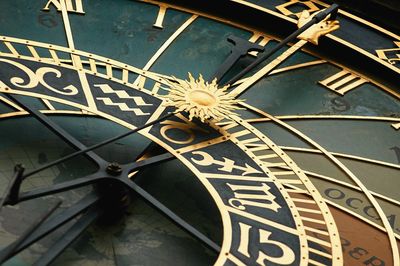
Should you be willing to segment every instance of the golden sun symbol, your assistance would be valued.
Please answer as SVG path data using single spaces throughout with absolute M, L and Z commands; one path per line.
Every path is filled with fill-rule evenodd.
M 170 93 L 164 97 L 166 100 L 166 106 L 173 106 L 177 108 L 176 112 L 185 111 L 189 113 L 189 120 L 192 120 L 195 116 L 203 122 L 209 119 L 214 119 L 218 121 L 230 115 L 234 115 L 233 110 L 241 109 L 235 105 L 244 100 L 236 100 L 234 95 L 229 94 L 227 91 L 229 84 L 219 89 L 217 84 L 217 80 L 215 79 L 210 83 L 204 80 L 201 74 L 197 80 L 189 73 L 189 80 L 179 80 L 174 77 L 173 81 L 166 80 L 171 88 L 165 89 Z

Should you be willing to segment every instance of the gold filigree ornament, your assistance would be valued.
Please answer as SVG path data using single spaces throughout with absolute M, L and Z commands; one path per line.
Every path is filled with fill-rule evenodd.
M 300 39 L 305 40 L 315 45 L 318 45 L 319 38 L 328 34 L 340 28 L 339 21 L 337 20 L 332 20 L 328 15 L 328 17 L 316 24 L 315 24 L 302 33 L 297 37 Z M 315 13 L 311 15 L 310 14 L 307 10 L 305 10 L 300 14 L 298 22 L 298 27 L 300 28 L 313 18 L 317 13 Z
M 200 119 L 203 123 L 206 120 L 213 119 L 217 121 L 224 119 L 231 115 L 238 115 L 232 112 L 234 110 L 242 109 L 236 105 L 244 100 L 237 100 L 234 95 L 227 92 L 229 85 L 219 88 L 217 84 L 217 80 L 215 79 L 210 83 L 204 80 L 201 74 L 197 80 L 193 77 L 191 73 L 188 72 L 189 80 L 181 80 L 174 77 L 170 80 L 166 80 L 170 88 L 163 88 L 169 92 L 167 96 L 163 96 L 165 100 L 165 106 L 173 106 L 177 108 L 176 112 L 178 113 L 184 111 L 189 113 L 189 120 L 191 120 L 195 117 Z

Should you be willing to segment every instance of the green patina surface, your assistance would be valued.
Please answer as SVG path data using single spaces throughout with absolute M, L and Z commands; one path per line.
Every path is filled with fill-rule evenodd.
M 200 265 L 212 264 L 217 256 L 133 195 L 132 202 L 121 218 L 111 225 L 94 224 L 56 261 L 56 265 Z M 98 0 L 84 2 L 85 15 L 70 14 L 70 20 L 77 49 L 118 60 L 142 68 L 160 47 L 192 14 L 168 9 L 162 30 L 153 27 L 159 7 L 134 1 L 122 0 L 116 1 Z M 274 115 L 350 115 L 400 117 L 400 101 L 371 84 L 366 84 L 342 97 L 317 83 L 340 70 L 335 66 L 327 63 L 278 74 L 264 78 L 241 96 L 249 104 Z M 231 34 L 246 39 L 252 36 L 250 32 L 204 18 L 198 18 L 180 35 L 149 70 L 185 79 L 188 72 L 209 78 L 229 54 L 232 46 L 226 39 Z M 222 238 L 222 227 L 218 211 L 207 192 L 194 175 L 179 162 L 175 160 L 141 172 L 136 178 L 139 184 L 219 244 Z M 400 159 L 395 152 L 396 147 L 400 149 L 400 135 L 387 122 L 378 122 L 336 119 L 289 121 L 290 124 L 329 150 L 399 164 Z M 12 169 L 16 163 L 24 163 L 29 171 L 72 151 L 67 145 L 37 122 L 29 118 L 19 118 L 0 121 L 0 194 L 4 190 L 12 175 Z M 0 35 L 22 38 L 67 46 L 61 16 L 54 8 L 47 12 L 40 11 L 46 1 L 4 0 L 0 2 L 0 10 L 7 10 L 0 16 Z M 56 197 L 63 199 L 65 207 L 89 192 L 88 188 L 68 192 L 5 209 L 0 218 L 0 245 L 4 246 L 16 239 L 32 220 L 31 215 L 36 216 L 44 211 Z M 88 146 L 124 131 L 121 127 L 101 119 L 90 117 L 59 116 L 53 119 Z M 80 177 L 94 170 L 94 166 L 80 157 L 32 177 L 24 183 L 23 189 L 30 189 Z M 140 136 L 134 136 L 114 143 L 98 151 L 105 159 L 128 163 L 150 142 Z M 268 123 L 260 123 L 255 126 L 280 145 L 307 148 L 312 147 L 288 131 Z M 9 261 L 6 265 L 29 265 L 57 239 L 67 228 L 61 229 Z M 287 66 L 319 59 L 300 51 L 282 66 Z M 398 194 L 390 189 L 391 183 L 380 183 L 379 189 L 382 193 L 387 190 L 391 196 L 399 200 Z M 45 106 L 38 100 L 25 97 L 24 102 L 40 110 Z M 259 118 L 257 114 L 241 109 L 243 118 Z M 241 60 L 233 71 L 248 63 L 251 56 Z M 330 168 L 322 163 L 314 170 L 323 172 Z M 10 108 L 0 103 L 0 113 L 8 113 Z M 353 166 L 362 174 L 369 171 L 367 167 Z M 74 108 L 56 104 L 57 109 L 69 110 Z M 293 154 L 301 162 L 305 155 Z M 276 42 L 270 42 L 265 49 L 270 49 Z M 313 168 L 304 161 L 304 167 Z M 375 186 L 370 177 L 370 187 Z

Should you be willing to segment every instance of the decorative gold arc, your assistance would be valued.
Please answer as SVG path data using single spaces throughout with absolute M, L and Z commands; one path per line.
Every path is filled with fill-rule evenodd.
M 386 229 L 382 226 L 377 224 L 366 218 L 346 208 L 339 204 L 327 199 L 324 199 L 325 202 L 330 205 L 345 212 L 370 225 L 373 227 L 374 227 L 385 233 L 387 233 Z M 290 188 L 294 190 L 297 190 L 297 187 L 293 185 L 286 185 L 287 189 Z M 400 239 L 400 235 L 395 233 L 395 239 L 396 237 L 399 241 Z M 304 191 L 304 195 L 305 194 L 309 195 L 308 192 Z
M 254 159 L 252 160 L 258 160 L 258 163 L 263 169 L 276 183 L 280 183 L 284 186 L 291 183 L 300 184 L 306 188 L 306 192 L 312 196 L 314 204 L 318 205 L 319 213 L 323 216 L 323 220 L 331 243 L 330 245 L 332 258 L 333 259 L 332 263 L 336 265 L 341 265 L 343 262 L 342 252 L 338 230 L 334 220 L 329 210 L 322 197 L 304 173 L 289 156 L 280 149 L 279 146 L 274 143 L 270 139 L 248 123 L 236 116 L 230 116 L 230 119 L 234 122 L 222 128 L 225 130 L 232 129 L 239 125 L 246 129 L 235 133 L 230 133 L 236 140 L 236 144 L 240 147 Z M 252 150 L 248 145 L 256 142 L 255 138 L 251 138 L 246 143 L 238 138 L 248 134 L 255 136 L 268 150 L 272 150 L 276 156 L 275 159 L 280 158 L 284 164 L 290 168 L 290 173 L 283 173 L 270 170 L 269 167 L 276 167 L 276 163 L 270 165 L 264 160 L 257 156 L 253 151 L 259 151 L 262 146 L 256 145 Z M 294 175 L 298 179 L 282 179 L 277 177 L 283 175 L 288 176 Z M 290 196 L 293 200 L 297 199 L 297 193 L 301 191 L 297 189 L 296 193 Z M 313 237 L 307 236 L 308 240 L 313 241 L 318 241 Z M 300 216 L 304 220 L 308 219 L 303 212 Z M 240 105 L 246 106 L 242 102 Z M 300 210 L 302 208 L 296 208 Z M 279 161 L 277 164 L 280 165 Z
M 158 82 L 161 82 L 160 76 L 161 77 L 163 76 L 161 75 L 147 71 L 139 70 L 141 69 L 137 69 L 136 68 L 137 72 L 133 71 L 130 70 L 131 67 L 127 65 L 123 65 L 122 63 L 116 64 L 114 64 L 114 61 L 109 59 L 102 61 L 101 60 L 97 61 L 97 59 L 89 58 L 93 61 L 90 62 L 96 61 L 94 65 L 96 65 L 96 63 L 103 64 L 109 68 L 112 67 L 117 67 L 121 69 L 126 72 L 126 71 L 130 71 L 143 76 L 148 77 Z M 109 74 L 105 76 L 99 73 L 99 76 L 106 77 L 114 80 L 115 78 L 116 77 L 111 77 L 113 76 Z M 54 56 L 52 57 L 54 62 L 57 63 L 57 59 L 54 55 L 54 50 L 49 50 L 50 54 L 53 51 L 52 55 Z M 133 87 L 135 87 L 126 80 L 122 81 L 126 83 L 123 84 Z M 92 69 L 91 72 L 87 71 L 87 73 L 92 73 L 90 74 L 97 73 L 97 72 Z M 19 57 L 15 53 L 11 53 L 15 56 L 13 57 Z M 169 78 L 171 77 L 167 77 L 165 78 Z M 85 111 L 88 112 L 90 111 Z M 228 255 L 231 256 L 233 255 Z
M 387 218 L 379 204 L 374 197 L 359 179 L 341 162 L 329 152 L 316 142 L 298 130 L 284 122 L 267 113 L 245 103 L 238 104 L 272 120 L 277 124 L 287 129 L 291 132 L 299 136 L 304 140 L 319 150 L 329 159 L 336 165 L 346 173 L 351 179 L 363 192 L 373 206 L 377 212 L 387 232 L 392 252 L 394 265 L 398 266 L 400 263 L 397 242 L 393 231 Z
M 57 53 L 65 53 L 81 57 L 81 62 L 87 60 L 94 62 L 94 65 L 98 64 L 106 66 L 110 68 L 117 68 L 123 71 L 146 77 L 167 86 L 165 80 L 171 79 L 173 77 L 158 74 L 153 72 L 143 70 L 118 61 L 90 53 L 78 50 L 74 50 L 61 46 L 45 43 L 5 36 L 0 36 L 0 42 L 7 43 L 15 49 L 10 49 L 10 53 L 0 52 L 0 56 L 15 58 L 19 58 L 38 62 L 42 62 L 76 70 L 77 70 L 75 66 L 71 66 L 67 61 L 61 61 L 57 55 Z M 12 43 L 24 45 L 29 45 L 33 47 L 43 48 L 49 51 L 51 57 L 37 58 L 32 55 L 28 55 L 20 54 L 12 45 Z M 110 79 L 121 80 L 123 84 L 138 89 L 143 89 L 133 85 L 133 84 L 113 76 L 109 72 L 105 74 L 98 72 L 97 69 L 77 69 L 90 74 L 95 75 Z
M 285 115 L 281 116 L 277 116 L 275 117 L 281 120 L 308 120 L 319 119 L 330 120 L 328 119 L 337 120 L 341 119 L 348 120 L 367 120 L 376 121 L 389 122 L 393 122 L 395 123 L 400 122 L 400 118 L 389 117 L 371 116 L 365 116 L 345 115 Z M 253 118 L 249 119 L 246 119 L 246 122 L 250 123 L 267 122 L 272 121 L 271 119 L 267 118 Z M 227 122 L 223 123 L 219 121 L 218 125 L 223 125 L 229 123 Z
M 220 197 L 206 177 L 196 169 L 191 162 L 183 157 L 182 154 L 172 148 L 162 141 L 153 136 L 149 133 L 150 129 L 146 129 L 139 132 L 141 134 L 160 145 L 175 156 L 191 170 L 200 180 L 209 192 L 219 208 L 224 226 L 224 240 L 222 246 L 222 251 L 217 262 L 218 263 L 232 257 L 229 253 L 232 230 L 229 215 L 229 210 L 227 206 L 225 206 Z M 99 116 L 130 129 L 134 129 L 135 125 L 130 124 L 112 116 L 91 107 L 50 96 L 29 91 L 21 91 L 8 88 L 7 93 L 22 95 L 33 97 L 51 102 L 56 102 L 74 107 L 80 109 L 83 115 L 90 114 Z M 70 69 L 76 70 L 75 66 L 59 63 L 57 63 L 57 60 L 47 61 L 42 61 L 42 59 L 38 58 L 23 56 L 17 53 L 18 54 L 6 54 L 11 58 L 20 58 L 32 61 L 41 62 L 51 65 L 56 65 Z M 136 88 L 131 84 L 127 84 L 122 80 L 109 76 L 96 73 L 96 75 L 127 86 L 142 92 L 141 88 Z M 141 74 L 151 78 L 160 79 L 160 75 L 144 71 Z M 149 120 L 150 121 L 157 118 L 165 108 L 161 106 L 160 107 Z M 95 74 L 90 70 L 83 69 L 79 71 L 93 75 Z M 60 113 L 56 110 L 49 110 L 50 113 Z M 105 63 L 109 65 L 113 62 L 107 59 Z M 54 51 L 60 47 L 48 47 Z M 99 59 L 99 57 L 91 54 L 91 58 Z M 21 116 L 24 112 L 14 112 L 13 114 L 17 113 Z M 307 259 L 307 249 L 303 253 Z M 68 111 L 72 114 L 77 114 L 76 111 Z M 119 65 L 121 67 L 125 69 L 132 68 Z M 306 239 L 299 236 L 302 241 L 306 242 Z M 228 141 L 229 137 L 225 136 L 224 141 Z M 215 126 L 216 131 L 221 129 Z M 143 91 L 144 93 L 152 94 L 149 92 Z M 305 259 L 302 265 L 306 265 Z M 308 241 L 313 238 L 308 237 Z M 61 48 L 67 51 L 69 49 Z M 318 239 L 312 239 L 315 241 L 318 241 Z M 285 193 L 282 189 L 281 193 Z M 296 230 L 296 235 L 299 234 Z
M 319 174 L 314 172 L 305 170 L 303 168 L 304 173 L 308 176 L 310 176 L 333 183 L 349 188 L 353 190 L 362 191 L 359 187 L 353 185 L 343 181 L 338 180 L 328 176 Z M 400 201 L 395 200 L 391 198 L 376 192 L 369 190 L 371 194 L 383 200 L 396 205 L 400 206 Z M 276 167 L 278 168 L 285 169 L 289 169 L 288 167 L 280 166 Z
M 333 155 L 337 157 L 341 157 L 370 163 L 375 164 L 392 168 L 400 169 L 400 165 L 371 159 L 363 157 L 348 154 L 333 152 L 329 152 Z M 296 147 L 280 146 L 283 150 L 296 151 L 311 153 L 318 153 L 322 154 L 321 150 L 314 149 L 300 148 Z

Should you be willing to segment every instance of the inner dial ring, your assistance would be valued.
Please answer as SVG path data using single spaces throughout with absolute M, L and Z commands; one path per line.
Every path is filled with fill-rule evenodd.
M 173 118 L 140 133 L 158 144 L 173 154 L 192 170 L 211 194 L 220 210 L 224 226 L 224 238 L 221 252 L 217 263 L 221 263 L 227 260 L 239 262 L 244 260 L 249 263 L 262 259 L 267 260 L 282 260 L 290 263 L 303 264 L 307 262 L 308 255 L 307 242 L 311 242 L 310 237 L 305 233 L 300 216 L 284 187 L 266 175 L 266 169 L 257 159 L 251 158 L 249 153 L 243 152 L 248 148 L 238 138 L 245 136 L 254 136 L 248 129 L 241 129 L 237 123 L 224 127 L 233 131 L 240 131 L 230 133 L 218 127 L 210 125 L 206 127 L 198 121 L 190 121 L 181 114 Z M 29 96 L 41 99 L 45 99 L 76 107 L 112 121 L 131 129 L 135 128 L 131 121 L 121 118 L 119 108 L 111 109 L 104 103 L 101 107 L 100 102 L 106 103 L 102 97 L 97 97 L 97 110 L 70 100 L 70 96 L 45 88 L 38 89 L 18 87 L 19 84 L 12 84 L 16 74 L 12 73 L 9 79 L 3 79 L 5 86 L 1 87 L 2 92 Z M 6 63 L 21 68 L 20 71 L 38 70 L 44 67 L 53 65 L 55 71 L 60 71 L 62 75 L 72 75 L 75 70 L 70 66 L 60 68 L 60 64 L 49 61 L 45 63 L 38 59 L 22 56 L 11 63 L 15 55 L 10 54 Z M 123 90 L 132 97 L 143 97 L 146 93 L 140 89 L 130 88 L 122 81 L 114 78 L 100 78 L 102 74 L 80 69 L 88 75 L 89 82 L 93 82 L 91 89 L 104 87 L 108 86 L 114 88 L 119 84 L 118 91 L 121 96 Z M 168 132 L 173 121 L 187 124 L 176 129 L 188 132 L 188 129 L 198 131 L 191 142 L 187 143 L 173 139 Z M 257 248 L 263 256 L 251 257 L 243 245 L 249 242 L 249 233 L 257 230 L 261 234 L 271 236 L 268 240 L 259 241 Z M 267 241 L 281 249 L 286 257 L 276 258 L 270 255 L 263 245 L 262 241 Z M 209 161 L 205 163 L 196 164 L 198 156 L 211 156 L 216 162 L 225 160 L 228 164 L 227 169 Z M 287 243 L 281 243 L 278 236 L 283 234 L 288 235 L 288 239 L 298 239 L 297 251 Z M 151 119 L 156 119 L 165 111 L 160 100 L 157 100 Z M 341 246 L 337 243 L 337 233 L 331 234 L 332 230 L 328 230 L 327 244 L 335 247 Z M 236 193 L 246 195 L 246 192 L 262 191 L 262 194 L 254 194 L 250 199 L 235 198 Z M 215 150 L 211 154 L 208 149 L 215 149 L 216 145 L 220 147 L 216 150 L 225 152 L 233 149 L 236 152 L 219 155 Z M 229 187 L 232 191 L 229 197 L 221 198 L 220 193 L 225 193 Z M 152 98 L 157 99 L 157 97 L 148 95 L 145 101 L 149 106 Z M 238 158 L 230 158 L 229 154 L 234 154 L 242 159 L 235 165 Z M 316 205 L 309 211 L 322 213 Z M 275 213 L 282 212 L 286 213 L 283 220 Z M 21 67 L 22 62 L 30 66 L 26 69 Z M 235 243 L 245 243 L 238 246 L 232 245 L 231 240 Z M 320 218 L 320 223 L 327 224 L 324 218 Z M 79 55 L 79 51 L 74 50 L 74 56 Z M 255 195 L 259 201 L 251 200 Z M 314 238 L 318 242 L 324 242 L 324 240 Z M 257 242 L 253 242 L 251 246 L 256 247 Z M 219 180 L 214 184 L 209 180 Z M 337 251 L 332 247 L 332 254 Z M 79 87 L 75 86 L 79 94 Z M 210 139 L 210 132 L 214 137 Z M 113 112 L 118 112 L 117 117 Z M 226 180 L 222 184 L 220 180 Z M 248 143 L 253 145 L 258 143 Z
M 23 39 L 1 36 L 2 43 L 8 50 L 1 53 L 1 64 L 18 72 L 1 81 L 0 92 L 29 96 L 42 101 L 49 109 L 42 113 L 99 116 L 131 130 L 170 111 L 169 105 L 184 111 L 158 125 L 142 130 L 141 134 L 169 151 L 197 176 L 217 204 L 224 226 L 222 249 L 216 264 L 253 264 L 274 263 L 284 265 L 337 264 L 354 262 L 354 250 L 369 253 L 362 260 L 373 264 L 380 261 L 388 263 L 392 254 L 396 264 L 396 243 L 398 222 L 396 209 L 400 204 L 392 190 L 382 190 L 381 186 L 366 179 L 364 184 L 353 183 L 347 175 L 352 171 L 343 171 L 346 167 L 363 168 L 347 162 L 351 160 L 377 166 L 372 171 L 386 167 L 393 172 L 399 169 L 392 160 L 382 159 L 334 146 L 339 141 L 355 143 L 358 136 L 349 138 L 336 131 L 327 133 L 333 140 L 320 139 L 306 129 L 321 129 L 313 121 L 321 122 L 322 127 L 338 119 L 337 128 L 352 122 L 357 130 L 357 124 L 385 124 L 385 130 L 399 130 L 400 118 L 390 115 L 391 108 L 382 107 L 390 97 L 400 99 L 397 92 L 345 67 L 336 65 L 322 69 L 323 77 L 312 76 L 314 69 L 328 62 L 312 56 L 314 61 L 303 62 L 300 55 L 299 62 L 276 69 L 243 94 L 243 98 L 250 97 L 250 104 L 235 101 L 231 106 L 221 104 L 237 99 L 216 95 L 222 91 L 210 77 L 207 90 L 191 85 L 176 93 L 181 105 L 176 104 L 176 98 L 167 99 L 163 93 L 180 83 L 185 84 L 191 82 L 158 73 L 170 73 L 185 78 L 188 70 L 196 77 L 201 73 L 208 77 L 209 66 L 197 69 L 198 62 L 189 66 L 163 69 L 156 64 L 170 61 L 180 37 L 186 37 L 187 30 L 200 50 L 205 48 L 192 32 L 191 26 L 204 20 L 203 16 L 248 31 L 241 37 L 253 47 L 259 44 L 268 48 L 275 40 L 268 35 L 221 19 L 162 3 L 144 0 L 143 6 L 154 8 L 159 36 L 169 31 L 168 27 L 161 29 L 171 13 L 190 12 L 180 19 L 184 23 L 165 42 L 142 69 L 131 66 L 112 59 L 70 48 Z M 369 98 L 381 104 L 381 111 L 359 103 L 356 98 L 368 99 L 368 92 L 378 88 L 382 94 Z M 334 168 L 315 167 L 322 161 L 321 156 L 325 159 L 337 159 L 336 164 L 344 174 L 322 171 Z M 301 140 L 311 140 L 311 145 L 285 145 L 284 140 L 290 134 L 295 135 L 298 127 Z M 316 91 L 302 89 L 294 80 L 305 81 L 295 73 L 301 73 L 319 86 Z M 359 226 L 378 233 L 360 237 L 349 234 L 349 224 Z M 2 97 L 0 101 L 19 111 L 0 115 L 0 119 L 27 114 L 24 110 Z M 379 233 L 380 244 L 389 236 L 391 248 L 385 243 L 380 250 L 364 246 Z M 84 82 L 53 86 L 49 76 L 61 76 L 60 80 L 79 80 Z M 324 108 L 295 108 L 300 104 L 317 105 L 323 102 Z M 62 110 L 52 104 L 59 103 L 75 108 L 74 110 Z M 79 29 L 75 29 L 74 36 L 78 48 L 85 49 L 79 44 Z M 282 73 L 288 75 L 287 83 L 276 83 Z M 181 53 L 189 58 L 197 53 L 189 49 Z M 368 196 L 375 197 L 382 206 L 371 204 Z M 226 118 L 219 122 L 203 123 L 210 118 Z M 288 107 L 285 95 L 297 99 Z M 400 148 L 394 144 L 392 152 L 397 152 L 400 161 Z M 148 43 L 154 41 L 153 31 L 149 31 Z M 63 10 L 70 18 L 72 23 L 77 17 Z M 259 52 L 253 51 L 245 56 L 253 58 Z M 266 99 L 259 89 L 268 89 Z M 296 91 L 288 89 L 284 84 L 292 84 Z M 206 85 L 200 76 L 195 82 Z M 347 160 L 345 167 L 340 167 L 341 160 Z M 293 18 L 285 17 L 290 23 L 295 22 Z M 301 128 L 302 123 L 311 125 L 307 128 Z M 174 63 L 185 64 L 172 57 Z M 367 170 L 355 174 L 362 177 Z M 245 107 L 244 111 L 230 107 Z M 285 128 L 279 132 L 274 126 Z M 121 61 L 137 62 L 125 58 Z M 316 155 L 304 163 L 305 159 Z M 116 26 L 124 28 L 123 23 Z

